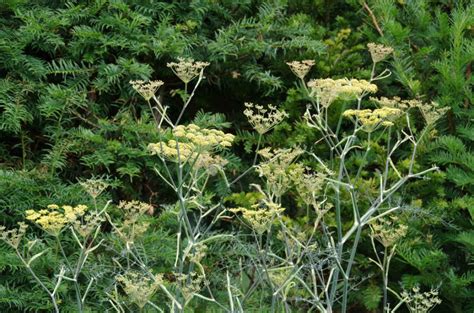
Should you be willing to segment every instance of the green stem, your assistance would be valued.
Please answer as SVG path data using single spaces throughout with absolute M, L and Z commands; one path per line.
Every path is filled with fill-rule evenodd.
M 33 277 L 35 280 L 41 287 L 49 296 L 51 298 L 55 313 L 59 313 L 60 312 L 55 298 L 55 295 L 49 291 L 49 290 L 39 278 L 31 268 L 30 266 L 25 260 L 16 248 L 16 253 L 19 258 L 24 265 Z
M 79 285 L 76 278 L 74 278 L 74 285 L 76 296 L 77 305 L 79 312 L 82 312 L 82 299 Z M 72 266 L 71 265 L 66 255 L 58 236 L 55 236 L 55 238 L 56 242 L 65 261 L 66 265 L 71 273 L 73 272 Z

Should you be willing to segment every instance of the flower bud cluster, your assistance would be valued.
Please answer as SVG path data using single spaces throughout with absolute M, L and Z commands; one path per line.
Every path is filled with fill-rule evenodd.
M 88 179 L 84 181 L 80 181 L 79 183 L 88 194 L 94 199 L 95 199 L 106 189 L 111 185 L 108 182 L 103 179 Z
M 118 208 L 122 210 L 123 214 L 123 221 L 117 226 L 116 231 L 120 237 L 128 243 L 133 244 L 137 238 L 141 237 L 147 230 L 150 224 L 141 219 L 146 213 L 153 212 L 153 207 L 146 203 L 134 200 L 135 201 L 120 201 Z
M 105 220 L 105 218 L 96 213 L 92 213 L 94 214 L 90 214 L 83 216 L 81 220 L 79 219 L 73 222 L 73 227 L 74 229 L 81 237 L 86 238 L 88 237 L 96 231 L 98 230 L 98 229 Z
M 257 152 L 266 160 L 256 167 L 260 177 L 265 177 L 268 187 L 275 195 L 280 196 L 290 188 L 291 184 L 294 179 L 291 175 L 292 173 L 289 171 L 290 167 L 296 158 L 304 152 L 301 148 L 287 149 L 277 149 L 273 150 L 268 147 Z
M 315 173 L 311 171 L 311 169 L 300 164 L 296 164 L 298 165 L 291 168 L 289 172 L 289 176 L 291 177 L 292 183 L 301 200 L 308 206 L 312 206 L 316 209 L 320 208 L 319 207 L 317 200 L 321 192 L 325 185 L 325 181 L 326 175 L 322 173 Z
M 194 251 L 189 257 L 190 261 L 194 263 L 198 263 L 199 264 L 206 255 L 209 247 L 202 243 L 198 243 L 193 245 Z
M 195 162 L 194 161 L 193 168 L 196 169 L 204 169 L 208 174 L 212 176 L 216 175 L 219 171 L 219 169 L 221 169 L 225 167 L 228 163 L 228 161 L 224 158 L 218 155 L 213 155 L 207 152 L 205 152 L 200 154 Z
M 209 281 L 205 279 L 204 275 L 195 272 L 191 272 L 188 274 L 181 274 L 175 273 L 176 281 L 180 286 L 181 295 L 182 295 L 186 302 L 190 300 L 202 289 L 203 285 L 209 285 Z

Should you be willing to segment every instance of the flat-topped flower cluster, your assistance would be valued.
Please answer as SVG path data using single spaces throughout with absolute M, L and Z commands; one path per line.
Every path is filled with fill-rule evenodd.
M 235 137 L 234 135 L 229 133 L 224 133 L 222 130 L 201 128 L 193 123 L 188 125 L 180 125 L 176 126 L 173 130 L 173 135 L 181 141 L 185 140 L 191 143 L 196 147 L 207 148 L 215 146 L 226 147 L 230 147 Z
M 351 98 L 358 98 L 368 93 L 375 93 L 378 89 L 376 85 L 365 80 L 351 79 L 344 78 L 335 80 L 328 78 L 324 79 L 312 79 L 307 84 L 311 91 L 311 95 L 318 98 L 322 107 L 326 108 L 330 106 L 336 99 L 348 97 Z
M 26 210 L 26 219 L 31 221 L 36 224 L 46 232 L 52 235 L 58 235 L 66 225 L 73 223 L 79 218 L 83 216 L 87 212 L 88 207 L 84 205 L 78 205 L 74 207 L 69 205 L 64 205 L 61 207 L 55 204 L 47 205 L 47 209 L 37 210 Z
M 178 62 L 173 62 L 167 63 L 167 67 L 171 68 L 175 75 L 179 77 L 184 83 L 188 83 L 200 74 L 205 67 L 209 66 L 209 62 L 193 61 L 195 59 L 178 57 Z
M 161 141 L 157 143 L 149 143 L 148 150 L 153 154 L 165 157 L 167 159 L 175 162 L 188 163 L 192 164 L 194 169 L 204 168 L 212 175 L 216 174 L 218 168 L 221 168 L 229 162 L 223 158 L 213 153 L 217 150 L 227 148 L 232 146 L 235 136 L 229 133 L 224 133 L 222 130 L 201 128 L 194 124 L 187 125 L 178 125 L 172 131 L 174 138 L 166 141 Z
M 272 129 L 282 121 L 286 117 L 289 115 L 283 110 L 279 110 L 274 106 L 270 104 L 266 107 L 258 104 L 250 103 L 245 103 L 246 108 L 243 112 L 254 129 L 261 135 L 266 133 Z
M 167 141 L 163 141 L 156 143 L 150 143 L 148 146 L 149 151 L 153 154 L 162 155 L 171 160 L 175 160 L 179 157 L 181 161 L 192 158 L 200 153 L 212 150 L 216 148 L 226 148 L 231 146 L 235 136 L 232 134 L 215 129 L 209 129 L 201 128 L 193 123 L 186 126 L 179 125 L 173 129 L 172 133 L 173 133 L 175 139 L 171 139 Z
M 267 200 L 261 201 L 263 202 L 252 205 L 250 209 L 243 207 L 232 208 L 228 211 L 235 213 L 241 213 L 243 218 L 249 225 L 253 229 L 258 233 L 261 234 L 268 230 L 276 216 L 286 210 L 278 204 Z
M 394 125 L 393 121 L 397 119 L 403 112 L 402 110 L 395 108 L 387 107 L 383 107 L 383 108 L 371 110 L 372 109 L 356 110 L 347 110 L 342 114 L 346 117 L 353 118 L 357 118 L 360 123 L 365 131 L 369 132 L 373 131 L 380 126 L 390 127 Z

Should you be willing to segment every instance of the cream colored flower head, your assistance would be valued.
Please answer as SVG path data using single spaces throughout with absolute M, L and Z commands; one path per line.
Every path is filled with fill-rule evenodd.
M 432 289 L 426 292 L 421 292 L 419 286 L 415 286 L 409 291 L 404 290 L 401 294 L 402 299 L 408 307 L 409 312 L 418 313 L 427 313 L 433 309 L 433 307 L 442 303 L 442 300 L 438 296 L 438 289 Z
M 280 205 L 268 200 L 262 200 L 262 202 L 254 205 L 249 209 L 243 207 L 233 208 L 229 209 L 230 212 L 237 213 L 241 213 L 243 218 L 249 225 L 249 226 L 259 234 L 261 234 L 269 230 L 271 226 L 273 221 L 278 214 L 282 213 L 285 209 L 280 206 Z
M 278 149 L 272 150 L 267 148 L 259 151 L 258 154 L 266 160 L 255 167 L 259 176 L 264 178 L 268 189 L 276 196 L 282 196 L 291 186 L 293 179 L 292 173 L 290 169 L 294 164 L 295 159 L 305 151 L 298 147 L 291 149 Z
M 188 125 L 179 125 L 173 129 L 173 135 L 175 139 L 149 144 L 148 149 L 151 153 L 164 157 L 172 161 L 192 164 L 194 170 L 203 169 L 213 176 L 229 162 L 225 159 L 215 154 L 216 151 L 232 146 L 235 136 L 229 133 L 224 133 L 222 130 L 202 128 L 194 124 Z
M 123 275 L 118 276 L 116 280 L 121 283 L 123 289 L 126 295 L 129 297 L 130 301 L 134 303 L 141 309 L 146 305 L 151 298 L 158 290 L 159 286 L 163 284 L 163 274 L 158 274 L 151 277 L 140 272 L 130 271 Z
M 247 118 L 249 122 L 256 131 L 261 135 L 265 134 L 272 129 L 277 125 L 286 117 L 289 115 L 284 111 L 280 111 L 274 106 L 270 104 L 266 107 L 257 104 L 249 103 L 245 103 L 246 108 L 243 113 Z
M 0 225 L 0 240 L 2 240 L 13 248 L 18 249 L 20 243 L 28 227 L 26 223 L 22 222 L 18 222 L 19 227 L 10 230 L 6 230 L 5 226 Z
M 194 61 L 194 59 L 178 57 L 178 62 L 173 62 L 167 63 L 167 67 L 169 67 L 174 73 L 177 76 L 185 83 L 188 83 L 196 77 L 203 71 L 205 67 L 209 66 L 210 63 L 206 62 Z
M 84 215 L 82 219 L 76 219 L 72 224 L 74 229 L 81 237 L 86 238 L 91 235 L 95 232 L 97 232 L 102 223 L 103 223 L 106 219 L 98 214 L 94 213 L 92 214 Z
M 294 61 L 285 63 L 290 67 L 290 68 L 293 73 L 298 77 L 303 80 L 304 78 L 315 64 L 315 60 L 304 60 L 302 61 Z
M 401 240 L 406 234 L 408 230 L 407 226 L 399 222 L 397 216 L 393 216 L 390 218 L 381 219 L 372 223 L 371 223 L 370 227 L 372 232 L 372 236 L 380 242 L 384 247 L 388 247 L 392 246 Z
M 123 214 L 123 219 L 115 228 L 115 232 L 128 244 L 133 244 L 139 238 L 147 231 L 150 224 L 142 218 L 145 214 L 149 214 L 153 212 L 154 208 L 149 204 L 142 202 L 134 200 L 135 201 L 120 201 L 118 208 L 122 210 Z
M 106 189 L 111 185 L 106 181 L 106 180 L 98 178 L 92 178 L 83 181 L 79 181 L 79 183 L 83 188 L 91 197 L 95 199 Z
M 160 80 L 152 81 L 148 81 L 146 82 L 142 80 L 131 80 L 130 83 L 135 90 L 146 100 L 148 101 L 152 98 L 153 98 L 155 94 L 159 87 L 161 87 L 164 83 Z
M 441 108 L 437 102 L 426 103 L 418 99 L 404 100 L 398 97 L 388 98 L 382 97 L 380 98 L 369 98 L 378 104 L 383 107 L 398 108 L 396 109 L 407 110 L 413 108 L 418 108 L 422 115 L 428 125 L 432 125 L 436 123 L 449 109 L 449 107 L 445 107 Z
M 180 125 L 176 126 L 173 130 L 173 135 L 181 142 L 188 142 L 202 149 L 206 149 L 214 147 L 219 147 L 223 148 L 230 147 L 235 137 L 234 135 L 229 133 L 225 133 L 221 130 L 213 129 L 202 128 L 194 124 L 189 124 L 188 126 Z
M 372 43 L 368 43 L 367 46 L 371 55 L 371 57 L 374 63 L 377 63 L 383 60 L 394 51 L 393 48 L 378 44 Z
M 336 99 L 345 97 L 352 98 L 357 98 L 367 93 L 373 93 L 377 92 L 377 86 L 365 80 L 351 79 L 346 78 L 333 80 L 334 79 L 318 79 L 310 80 L 307 84 L 311 91 L 311 95 L 317 97 L 322 107 L 326 108 L 330 106 Z

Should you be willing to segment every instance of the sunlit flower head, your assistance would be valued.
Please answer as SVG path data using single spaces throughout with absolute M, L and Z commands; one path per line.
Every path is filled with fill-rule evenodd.
M 350 98 L 357 98 L 367 93 L 373 93 L 377 92 L 377 86 L 365 80 L 351 79 L 346 78 L 333 80 L 334 79 L 318 79 L 310 80 L 307 84 L 311 91 L 311 96 L 316 96 L 322 107 L 326 108 L 330 106 L 336 99 L 345 97 Z
M 272 129 L 282 121 L 286 117 L 288 117 L 288 115 L 285 111 L 281 110 L 281 111 L 271 104 L 266 107 L 257 104 L 249 103 L 245 103 L 246 108 L 243 113 L 247 118 L 249 122 L 252 126 L 258 133 L 262 135 L 266 133 Z
M 160 87 L 164 84 L 161 80 L 151 81 L 135 80 L 131 80 L 130 83 L 135 90 L 146 100 L 148 101 L 152 98 L 153 98 L 155 94 L 159 87 Z
M 394 121 L 404 112 L 399 109 L 387 107 L 383 107 L 385 108 L 370 110 L 372 109 L 356 110 L 346 110 L 342 115 L 353 119 L 356 118 L 360 123 L 365 131 L 372 132 L 380 126 L 389 127 L 394 125 Z
M 167 63 L 167 67 L 169 67 L 174 73 L 177 76 L 185 83 L 188 83 L 196 77 L 200 75 L 201 71 L 203 71 L 205 67 L 209 66 L 210 63 L 206 62 L 194 61 L 194 59 L 178 57 L 178 62 L 171 62 Z
M 379 62 L 383 60 L 394 51 L 393 48 L 384 46 L 384 45 L 372 43 L 368 43 L 367 46 L 371 55 L 371 57 L 374 63 L 375 63 Z
M 286 63 L 294 74 L 301 79 L 305 79 L 304 78 L 315 64 L 314 60 L 305 60 L 301 61 L 296 61 L 288 62 Z

